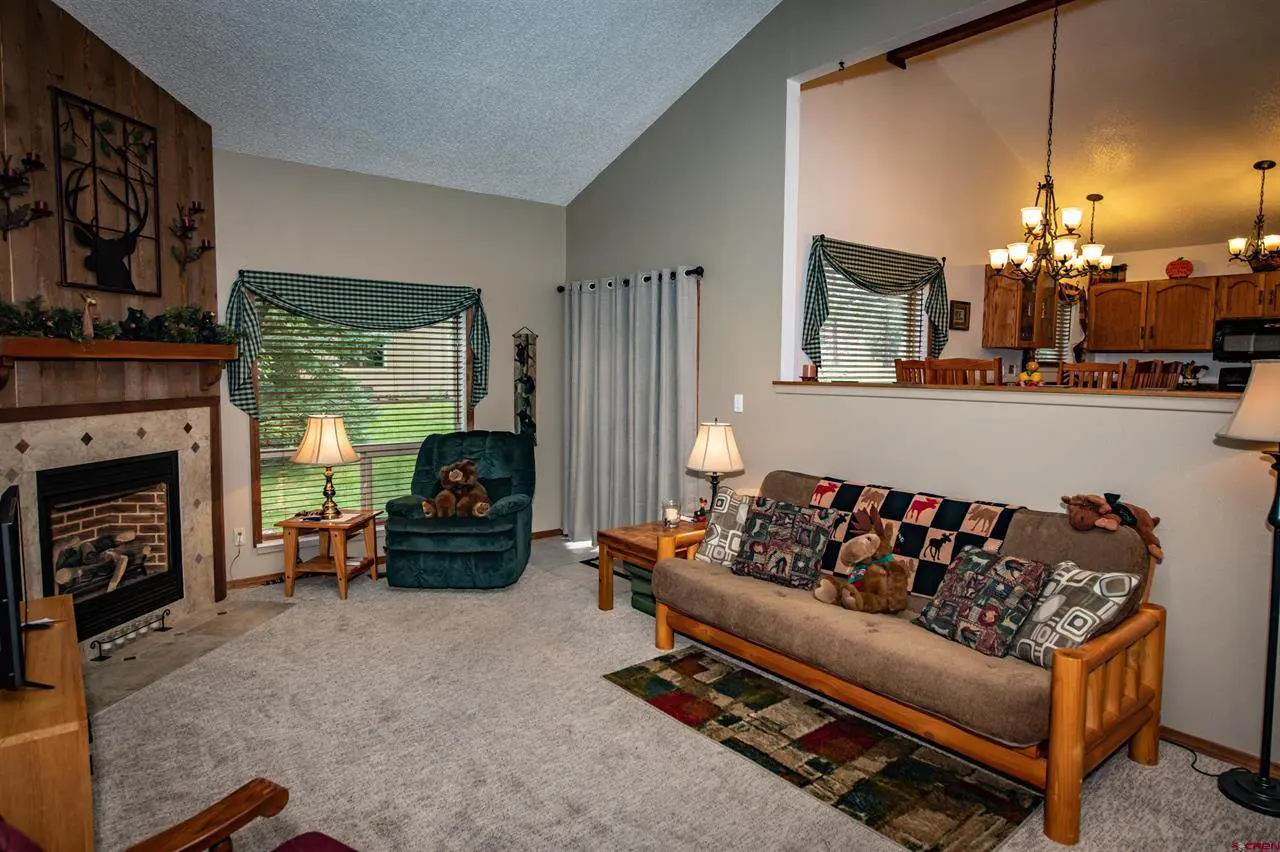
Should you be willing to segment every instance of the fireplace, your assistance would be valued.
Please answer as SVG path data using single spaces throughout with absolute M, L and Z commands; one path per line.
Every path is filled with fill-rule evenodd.
M 78 635 L 90 637 L 183 598 L 178 453 L 166 452 L 37 471 L 36 478 L 44 595 L 70 594 L 74 600 Z

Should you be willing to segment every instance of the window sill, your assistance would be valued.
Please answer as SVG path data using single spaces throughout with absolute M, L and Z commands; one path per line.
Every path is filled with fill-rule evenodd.
M 1235 392 L 1197 391 L 1102 390 L 1085 388 L 994 386 L 926 386 L 891 383 L 827 382 L 804 382 L 793 380 L 774 380 L 773 385 L 775 394 L 908 399 L 914 400 L 1049 405 L 1076 407 L 1139 409 L 1226 413 L 1234 412 L 1240 394 Z

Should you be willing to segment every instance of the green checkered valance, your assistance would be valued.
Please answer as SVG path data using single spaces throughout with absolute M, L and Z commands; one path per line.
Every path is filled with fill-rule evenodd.
M 479 290 L 471 287 L 434 285 L 249 270 L 241 270 L 231 292 L 226 313 L 227 321 L 239 334 L 239 359 L 231 363 L 227 370 L 231 402 L 254 418 L 258 412 L 252 381 L 252 366 L 262 350 L 261 326 L 251 298 L 259 298 L 284 310 L 316 320 L 372 331 L 402 331 L 437 324 L 474 307 L 469 343 L 473 355 L 469 402 L 473 406 L 486 396 L 490 355 L 490 336 Z
M 948 298 L 943 263 L 936 258 L 831 239 L 821 234 L 813 237 L 807 272 L 802 334 L 802 350 L 817 366 L 821 366 L 820 331 L 829 313 L 827 283 L 828 276 L 840 275 L 856 286 L 880 295 L 906 295 L 930 286 L 925 305 L 931 328 L 930 357 L 939 357 L 948 340 Z

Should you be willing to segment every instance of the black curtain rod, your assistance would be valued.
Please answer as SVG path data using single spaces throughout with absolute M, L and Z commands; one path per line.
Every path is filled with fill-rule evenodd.
M 702 265 L 685 270 L 686 277 L 703 277 L 706 271 Z M 622 283 L 624 287 L 629 287 L 631 282 L 630 278 L 623 278 Z M 556 289 L 557 293 L 562 293 L 566 291 L 565 285 L 558 285 Z M 646 284 L 652 280 L 652 276 L 646 275 L 643 280 Z

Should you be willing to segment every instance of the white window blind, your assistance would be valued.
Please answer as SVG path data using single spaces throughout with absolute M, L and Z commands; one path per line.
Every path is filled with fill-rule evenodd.
M 1054 330 L 1055 339 L 1053 347 L 1040 348 L 1035 351 L 1035 359 L 1042 367 L 1049 366 L 1055 366 L 1072 360 L 1071 347 L 1071 340 L 1076 314 L 1076 306 L 1063 304 L 1059 301 Z
M 904 296 L 882 296 L 857 287 L 828 265 L 827 276 L 829 314 L 820 331 L 822 366 L 818 375 L 825 381 L 895 382 L 895 359 L 920 359 L 925 351 L 924 291 Z
M 255 368 L 261 418 L 256 422 L 257 470 L 255 505 L 257 542 L 280 534 L 275 522 L 321 504 L 322 468 L 290 463 L 311 414 L 342 414 L 350 440 L 362 459 L 333 469 L 338 504 L 345 511 L 383 507 L 390 498 L 408 494 L 418 449 L 426 436 L 466 428 L 468 359 L 465 314 L 429 327 L 400 332 L 372 332 L 309 319 L 260 301 L 255 305 L 261 319 L 263 350 Z

